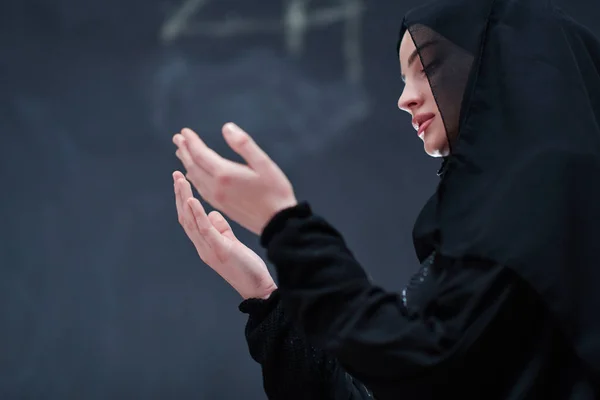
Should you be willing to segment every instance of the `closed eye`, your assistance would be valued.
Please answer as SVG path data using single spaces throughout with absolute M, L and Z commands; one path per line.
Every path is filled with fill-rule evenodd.
M 439 68 L 440 64 L 439 60 L 432 60 L 428 65 L 423 68 L 423 72 L 427 73 L 428 75 L 432 74 Z

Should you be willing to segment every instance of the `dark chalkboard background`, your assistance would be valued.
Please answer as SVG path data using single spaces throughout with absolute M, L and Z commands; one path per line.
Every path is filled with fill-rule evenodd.
M 410 238 L 412 224 L 420 207 L 435 187 L 437 162 L 426 157 L 407 117 L 395 107 L 401 89 L 395 47 L 402 14 L 420 1 L 371 1 L 111 0 L 93 3 L 70 0 L 3 0 L 0 4 L 0 307 L 0 399 L 262 399 L 260 369 L 249 357 L 243 335 L 245 316 L 237 312 L 238 295 L 200 260 L 176 221 L 170 173 L 179 166 L 170 139 L 183 125 L 196 129 L 220 152 L 231 155 L 220 136 L 220 125 L 232 119 L 248 130 L 287 172 L 298 193 L 338 227 L 376 282 L 397 291 L 417 266 Z M 597 32 L 600 3 L 581 0 L 565 2 L 565 8 Z M 293 22 L 286 25 L 286 15 L 306 17 L 310 26 L 294 30 Z M 255 237 L 238 228 L 239 237 L 262 254 Z M 363 10 L 353 16 L 351 6 L 362 3 Z

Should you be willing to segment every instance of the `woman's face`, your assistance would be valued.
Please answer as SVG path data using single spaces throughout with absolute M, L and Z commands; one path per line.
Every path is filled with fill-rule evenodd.
M 412 123 L 419 136 L 424 143 L 425 152 L 432 157 L 443 157 L 449 155 L 449 145 L 445 126 L 427 78 L 421 60 L 416 51 L 416 47 L 408 30 L 404 35 L 400 45 L 399 57 L 402 76 L 405 86 L 401 96 L 398 101 L 398 107 L 407 112 L 413 117 Z

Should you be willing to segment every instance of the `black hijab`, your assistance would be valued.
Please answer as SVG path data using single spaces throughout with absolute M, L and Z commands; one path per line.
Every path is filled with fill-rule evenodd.
M 587 30 L 566 16 L 547 0 L 455 0 L 430 3 L 410 12 L 404 19 L 400 39 L 408 29 L 417 47 L 449 136 L 451 149 L 438 189 L 422 211 L 415 225 L 413 235 L 417 254 L 422 261 L 434 251 L 445 257 L 483 259 L 496 262 L 514 270 L 541 296 L 593 376 L 600 378 L 600 162 L 600 42 Z

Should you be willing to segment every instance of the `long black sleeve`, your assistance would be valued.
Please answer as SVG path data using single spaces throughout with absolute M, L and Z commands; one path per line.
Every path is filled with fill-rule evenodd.
M 306 338 L 293 322 L 282 306 L 279 294 L 276 290 L 267 300 L 249 299 L 242 302 L 238 308 L 249 316 L 245 331 L 246 338 L 252 358 L 261 365 L 265 392 L 270 400 L 359 400 L 372 398 L 365 387 L 344 371 L 334 357 L 310 345 Z
M 448 388 L 448 382 L 458 369 L 476 372 L 481 359 L 503 361 L 504 354 L 496 344 L 513 345 L 512 350 L 518 349 L 520 335 L 509 319 L 519 322 L 526 321 L 534 311 L 541 315 L 535 301 L 522 297 L 526 291 L 506 268 L 477 260 L 443 261 L 424 268 L 416 278 L 428 285 L 412 291 L 410 287 L 402 293 L 390 293 L 372 284 L 345 244 L 339 233 L 321 218 L 314 215 L 306 203 L 277 214 L 264 230 L 261 240 L 278 272 L 280 293 L 285 310 L 304 331 L 312 344 L 334 356 L 346 370 L 372 390 L 376 398 L 394 398 L 402 393 L 407 398 L 433 398 L 437 388 Z M 482 337 L 492 340 L 494 346 L 484 347 Z M 489 331 L 498 333 L 498 341 L 490 337 Z

